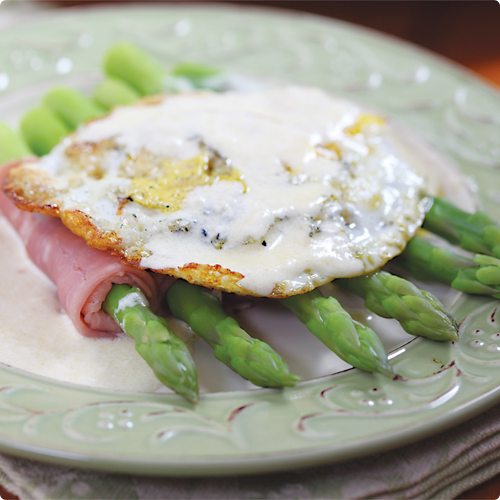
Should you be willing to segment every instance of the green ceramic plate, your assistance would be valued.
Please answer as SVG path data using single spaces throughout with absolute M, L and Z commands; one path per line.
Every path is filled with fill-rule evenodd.
M 456 345 L 384 336 L 393 364 L 404 380 L 392 381 L 351 369 L 334 374 L 334 367 L 304 370 L 306 380 L 295 388 L 282 391 L 248 389 L 238 386 L 205 383 L 207 391 L 196 408 L 172 394 L 129 393 L 108 391 L 57 382 L 2 365 L 0 369 L 0 451 L 50 462 L 121 472 L 166 475 L 213 475 L 265 472 L 342 460 L 396 447 L 450 427 L 500 402 L 500 327 L 496 301 L 453 296 L 452 308 L 460 323 L 460 340 Z M 171 64 L 180 60 L 208 62 L 237 74 L 315 85 L 375 107 L 426 139 L 463 173 L 484 208 L 494 215 L 500 201 L 500 135 L 500 95 L 466 72 L 441 59 L 395 40 L 346 24 L 311 16 L 236 7 L 135 6 L 49 12 L 0 32 L 0 118 L 13 121 L 49 87 L 61 82 L 90 88 L 98 80 L 101 56 L 106 47 L 118 39 L 129 39 Z M 321 352 L 288 330 L 289 319 L 266 305 L 256 311 L 254 329 L 273 329 L 291 363 L 299 367 L 320 365 Z M 454 173 L 449 178 L 460 184 L 460 177 Z

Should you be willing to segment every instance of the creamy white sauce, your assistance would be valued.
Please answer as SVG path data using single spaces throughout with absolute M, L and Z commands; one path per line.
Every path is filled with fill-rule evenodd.
M 127 248 L 144 247 L 143 267 L 153 269 L 177 268 L 192 262 L 221 266 L 243 275 L 240 285 L 252 294 L 268 296 L 279 283 L 287 293 L 323 283 L 333 278 L 359 275 L 375 269 L 400 252 L 422 221 L 425 203 L 421 201 L 424 183 L 412 166 L 413 158 L 399 155 L 389 138 L 390 126 L 371 133 L 353 135 L 345 131 L 366 111 L 353 103 L 333 97 L 318 89 L 288 86 L 254 92 L 200 93 L 167 97 L 161 104 L 119 108 L 105 118 L 86 125 L 41 162 L 41 168 L 58 177 L 63 209 L 77 209 L 88 213 L 100 230 L 114 230 Z M 242 182 L 224 180 L 193 188 L 184 199 L 180 209 L 167 213 L 134 203 L 126 203 L 121 216 L 116 216 L 120 202 L 130 189 L 130 179 L 117 177 L 119 167 L 126 157 L 146 149 L 159 157 L 180 160 L 191 158 L 200 153 L 200 142 L 216 152 L 241 173 Z M 70 142 L 96 142 L 113 138 L 122 148 L 106 155 L 103 165 L 107 171 L 103 179 L 95 180 L 75 173 L 63 152 Z M 172 231 L 172 223 L 180 220 L 190 227 L 188 231 Z M 341 149 L 341 159 L 323 147 L 335 143 Z

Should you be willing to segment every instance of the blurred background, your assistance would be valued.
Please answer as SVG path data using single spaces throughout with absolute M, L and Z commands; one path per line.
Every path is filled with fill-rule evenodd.
M 322 15 L 369 27 L 406 40 L 438 53 L 476 71 L 486 78 L 500 85 L 500 4 L 498 0 L 412 0 L 395 0 L 389 1 L 367 0 L 329 0 L 315 1 L 274 0 L 248 1 L 244 0 L 222 1 L 217 3 L 248 5 L 285 9 Z M 134 2 L 65 0 L 49 2 L 42 0 L 37 4 L 56 5 L 62 8 L 85 4 L 93 4 L 144 3 L 139 1 Z M 6 0 L 6 2 L 29 3 L 30 0 Z M 209 2 L 185 0 L 177 3 L 207 3 Z M 161 3 L 161 0 L 153 1 L 149 3 Z

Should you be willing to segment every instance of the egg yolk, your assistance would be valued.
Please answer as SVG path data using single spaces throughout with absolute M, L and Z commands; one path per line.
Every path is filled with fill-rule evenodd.
M 346 129 L 346 132 L 352 135 L 360 134 L 361 133 L 365 133 L 371 129 L 376 128 L 382 127 L 385 123 L 385 119 L 379 116 L 371 114 L 361 114 L 356 121 L 352 126 Z
M 166 159 L 161 162 L 161 177 L 154 178 L 138 177 L 131 178 L 131 186 L 127 195 L 134 201 L 144 206 L 169 212 L 179 210 L 183 200 L 190 191 L 197 186 L 210 185 L 221 180 L 230 181 L 242 181 L 240 172 L 221 161 L 217 161 L 212 154 L 202 153 L 194 157 L 184 160 L 172 160 Z

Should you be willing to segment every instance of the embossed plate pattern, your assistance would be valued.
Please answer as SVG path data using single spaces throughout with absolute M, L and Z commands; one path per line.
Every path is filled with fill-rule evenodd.
M 211 475 L 262 472 L 348 459 L 401 445 L 454 425 L 500 401 L 500 317 L 495 300 L 459 297 L 452 308 L 460 323 L 460 341 L 454 345 L 415 339 L 394 354 L 393 365 L 406 380 L 392 381 L 353 370 L 312 380 L 285 391 L 259 390 L 216 393 L 203 396 L 196 409 L 176 395 L 110 392 L 55 382 L 5 366 L 0 367 L 0 450 L 21 456 L 112 471 L 164 475 Z M 59 81 L 96 80 L 103 50 L 117 39 L 127 38 L 167 61 L 190 60 L 208 62 L 235 72 L 316 85 L 375 107 L 422 135 L 473 180 L 486 210 L 494 215 L 500 200 L 500 135 L 500 98 L 498 93 L 449 63 L 403 43 L 349 25 L 316 17 L 266 10 L 220 7 L 153 6 L 74 10 L 43 15 L 0 32 L 0 114 L 14 118 L 28 99 Z

